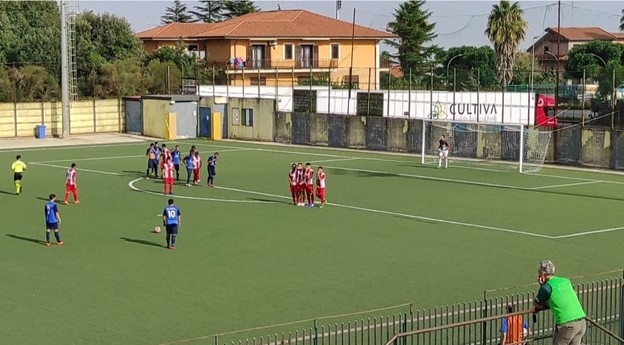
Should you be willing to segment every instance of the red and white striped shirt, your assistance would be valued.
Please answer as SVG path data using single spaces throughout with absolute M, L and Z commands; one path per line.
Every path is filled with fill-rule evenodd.
M 173 178 L 174 174 L 174 167 L 173 163 L 165 163 L 163 169 L 163 174 L 165 179 Z
M 199 169 L 201 166 L 201 158 L 198 156 L 193 156 L 192 159 L 193 169 Z
M 289 172 L 289 182 L 291 186 L 295 186 L 297 183 L 297 170 L 295 169 L 291 169 Z
M 77 174 L 75 169 L 73 168 L 71 168 L 67 170 L 66 175 L 66 185 L 70 185 L 71 186 L 76 185 L 76 180 Z
M 321 189 L 325 189 L 325 184 L 326 174 L 323 172 L 319 172 L 317 175 L 316 183 L 317 187 Z
M 171 158 L 171 151 L 167 148 L 163 148 L 162 155 L 161 153 L 164 162 L 166 162 L 168 158 Z
M 305 181 L 306 184 L 311 186 L 314 185 L 314 170 L 312 169 L 306 169 L 304 173 L 304 177 Z
M 296 180 L 298 185 L 305 185 L 305 181 L 304 170 L 302 169 L 297 169 L 296 172 Z

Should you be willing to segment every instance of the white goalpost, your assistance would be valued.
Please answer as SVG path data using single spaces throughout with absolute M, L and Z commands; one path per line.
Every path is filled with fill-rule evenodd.
M 443 120 L 423 119 L 420 142 L 421 146 L 421 164 L 438 164 L 439 144 L 440 137 L 444 135 L 449 145 L 448 159 L 455 165 L 492 166 L 501 170 L 516 170 L 522 173 L 539 172 L 543 166 L 551 140 L 552 132 L 545 129 L 529 128 L 519 124 L 480 123 Z

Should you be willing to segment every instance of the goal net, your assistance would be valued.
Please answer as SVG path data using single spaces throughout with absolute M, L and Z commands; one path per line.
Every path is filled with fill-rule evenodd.
M 440 139 L 444 136 L 449 145 L 448 154 L 450 165 L 483 167 L 499 170 L 517 170 L 521 172 L 539 172 L 543 166 L 549 147 L 552 132 L 538 129 L 526 129 L 523 125 L 509 124 L 473 123 L 424 119 L 423 123 L 421 156 L 422 164 L 438 164 Z

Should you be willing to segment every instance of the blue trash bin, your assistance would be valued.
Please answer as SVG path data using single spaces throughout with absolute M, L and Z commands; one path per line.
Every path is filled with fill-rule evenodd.
M 36 128 L 36 138 L 39 139 L 45 139 L 46 131 L 46 126 L 44 125 L 37 125 Z

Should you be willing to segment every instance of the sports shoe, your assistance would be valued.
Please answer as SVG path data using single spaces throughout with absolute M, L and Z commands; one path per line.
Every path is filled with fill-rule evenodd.
M 52 246 L 51 245 L 51 243 L 50 242 L 46 242 L 45 246 L 46 245 L 48 247 Z
M 176 247 L 175 246 L 171 246 L 167 248 L 174 251 L 176 250 Z
M 63 201 L 64 206 L 65 205 L 68 205 L 70 203 L 67 201 Z
M 74 200 L 74 204 L 80 204 L 80 201 L 76 200 L 75 202 Z
M 57 241 L 57 246 L 63 246 L 64 244 L 64 242 L 62 241 L 58 242 Z
M 322 209 L 323 207 L 323 205 L 319 205 L 319 208 Z

